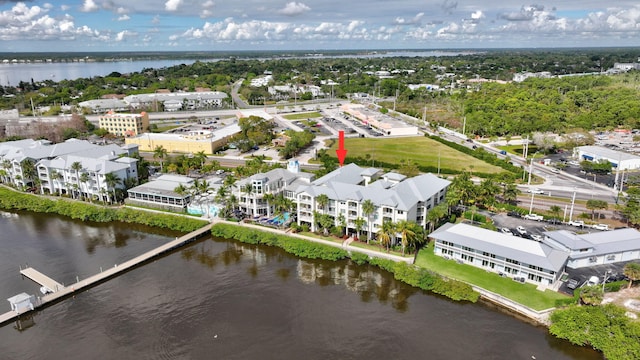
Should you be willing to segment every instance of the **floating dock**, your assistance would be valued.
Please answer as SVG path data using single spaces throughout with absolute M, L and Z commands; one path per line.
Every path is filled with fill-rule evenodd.
M 24 269 L 20 269 L 20 273 L 51 291 L 50 293 L 38 298 L 34 306 L 34 310 L 29 310 L 21 312 L 11 311 L 0 315 L 0 325 L 18 318 L 22 315 L 28 313 L 65 298 L 76 292 L 89 288 L 129 270 L 143 263 L 161 255 L 170 252 L 183 246 L 210 232 L 212 224 L 208 224 L 201 228 L 169 242 L 123 263 L 115 265 L 97 274 L 69 285 L 65 286 L 34 269 L 30 267 Z

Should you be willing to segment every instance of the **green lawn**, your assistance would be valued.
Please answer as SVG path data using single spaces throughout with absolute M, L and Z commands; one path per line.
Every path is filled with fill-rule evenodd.
M 376 167 L 375 161 L 398 164 L 403 160 L 415 161 L 418 165 L 438 167 L 438 158 L 440 158 L 440 167 L 457 171 L 468 170 L 485 173 L 498 173 L 506 171 L 498 166 L 492 165 L 451 148 L 441 143 L 426 137 L 418 136 L 416 137 L 388 138 L 345 138 L 345 147 L 348 151 L 347 156 L 347 163 L 350 157 L 356 157 L 365 158 L 368 153 L 372 160 L 371 166 Z M 338 144 L 335 141 L 327 153 L 334 154 Z
M 290 120 L 305 120 L 311 118 L 321 118 L 322 116 L 323 115 L 316 111 L 313 112 L 299 113 L 283 115 L 282 117 L 285 119 Z
M 416 265 L 426 268 L 445 276 L 472 284 L 501 295 L 535 310 L 542 310 L 554 307 L 557 299 L 566 299 L 568 296 L 549 290 L 543 292 L 539 291 L 533 284 L 522 284 L 509 278 L 503 278 L 496 274 L 465 264 L 459 264 L 452 260 L 448 260 L 434 254 L 433 251 L 433 243 L 419 252 L 416 262 Z

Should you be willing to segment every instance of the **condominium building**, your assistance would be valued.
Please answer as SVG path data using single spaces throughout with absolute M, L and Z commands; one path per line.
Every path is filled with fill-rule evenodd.
M 394 172 L 387 173 L 375 168 L 362 168 L 355 164 L 348 164 L 316 180 L 310 174 L 300 173 L 296 161 L 291 161 L 287 169 L 278 169 L 262 174 L 258 174 L 235 184 L 235 194 L 239 201 L 240 209 L 253 216 L 267 215 L 273 211 L 273 204 L 265 200 L 265 194 L 277 195 L 282 194 L 296 204 L 295 208 L 297 224 L 308 224 L 312 230 L 316 230 L 315 214 L 327 214 L 334 218 L 337 226 L 339 217 L 344 217 L 348 233 L 355 233 L 359 230 L 377 232 L 384 221 L 396 222 L 402 220 L 414 221 L 423 227 L 427 225 L 426 214 L 435 206 L 444 200 L 450 182 L 431 174 L 425 174 L 410 178 Z M 363 210 L 363 203 L 368 201 L 373 204 L 373 213 L 367 214 Z M 365 221 L 364 229 L 357 229 L 354 221 L 359 218 Z M 326 203 L 317 200 L 322 197 L 326 199 Z
M 99 117 L 99 127 L 106 130 L 110 133 L 119 136 L 131 137 L 136 136 L 148 131 L 149 125 L 149 118 L 147 113 L 143 112 L 139 114 L 130 114 L 109 112 Z
M 99 146 L 83 140 L 71 139 L 62 143 L 54 144 L 45 140 L 27 140 L 0 143 L 0 170 L 2 174 L 0 180 L 18 187 L 39 187 L 42 193 L 63 194 L 79 197 L 93 197 L 107 201 L 112 195 L 108 193 L 113 190 L 112 185 L 116 188 L 124 188 L 125 181 L 138 182 L 137 159 L 130 157 L 137 151 L 137 147 L 128 146 L 124 148 L 114 145 Z M 107 177 L 115 177 L 119 179 L 115 184 L 108 184 Z

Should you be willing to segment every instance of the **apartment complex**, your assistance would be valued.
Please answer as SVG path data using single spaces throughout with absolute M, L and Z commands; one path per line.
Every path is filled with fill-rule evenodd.
M 131 137 L 139 135 L 147 131 L 149 127 L 149 119 L 148 114 L 145 112 L 138 114 L 112 113 L 111 111 L 99 117 L 99 127 L 106 130 L 110 133 L 119 136 Z
M 59 194 L 64 194 L 77 197 L 89 197 L 107 201 L 111 200 L 113 187 L 124 188 L 124 182 L 128 179 L 137 182 L 138 178 L 137 167 L 137 159 L 130 157 L 137 151 L 137 147 L 128 146 L 123 148 L 116 145 L 99 146 L 83 140 L 71 139 L 62 143 L 54 144 L 45 140 L 27 140 L 0 143 L 0 161 L 2 174 L 1 179 L 6 183 L 10 183 L 18 187 L 39 187 L 42 193 Z M 121 179 L 114 184 L 109 184 L 108 177 Z
M 362 230 L 366 233 L 369 229 L 375 234 L 385 221 L 396 222 L 402 220 L 414 221 L 423 227 L 427 225 L 427 212 L 444 200 L 450 182 L 431 174 L 425 174 L 410 178 L 394 172 L 384 173 L 381 169 L 371 168 L 363 168 L 355 164 L 348 164 L 316 180 L 309 174 L 299 172 L 299 166 L 296 161 L 291 161 L 287 169 L 278 169 L 262 174 L 258 174 L 238 182 L 235 187 L 235 193 L 241 209 L 251 216 L 267 215 L 271 212 L 273 205 L 264 200 L 265 194 L 282 195 L 296 203 L 297 224 L 308 224 L 312 230 L 316 230 L 315 213 L 327 214 L 333 217 L 338 225 L 339 217 L 344 217 L 348 233 L 353 234 L 359 232 L 354 222 L 359 217 L 367 222 Z M 365 214 L 362 208 L 365 201 L 370 201 L 374 206 L 373 214 Z M 320 196 L 329 200 L 326 204 L 317 202 Z

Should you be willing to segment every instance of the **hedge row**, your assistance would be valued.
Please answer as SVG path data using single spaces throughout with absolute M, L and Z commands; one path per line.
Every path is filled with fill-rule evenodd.
M 363 253 L 354 252 L 350 255 L 344 250 L 330 246 L 299 239 L 287 236 L 229 224 L 217 223 L 212 228 L 212 235 L 252 244 L 261 244 L 280 247 L 286 251 L 298 256 L 315 259 L 338 260 L 350 257 L 352 261 L 361 265 L 369 263 L 394 274 L 394 278 L 415 287 L 442 295 L 458 301 L 464 300 L 474 302 L 478 301 L 479 295 L 469 285 L 458 281 L 447 279 L 435 273 L 406 263 L 369 257 Z
M 206 225 L 206 221 L 167 214 L 156 213 L 126 208 L 113 208 L 60 198 L 56 199 L 14 191 L 0 187 L 0 209 L 12 211 L 29 211 L 41 213 L 53 213 L 84 221 L 98 222 L 102 223 L 115 221 L 127 223 L 133 223 L 162 228 L 183 232 L 188 232 L 196 230 Z

